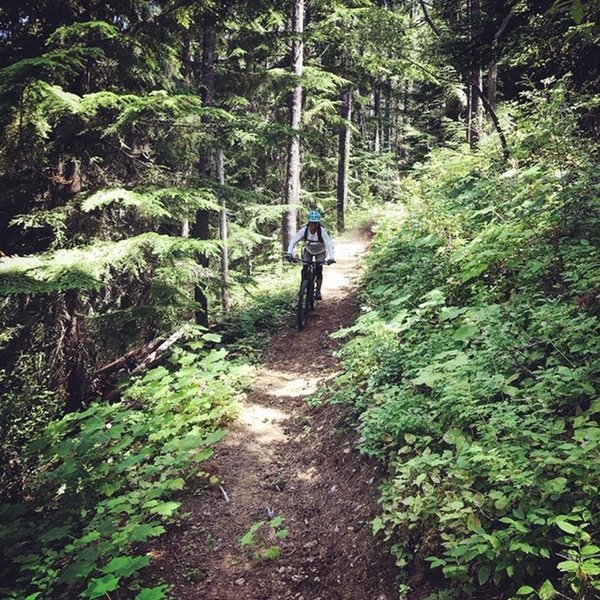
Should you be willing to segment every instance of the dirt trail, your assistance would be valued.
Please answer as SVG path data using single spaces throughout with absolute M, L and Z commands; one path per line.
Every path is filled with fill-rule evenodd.
M 325 271 L 322 301 L 306 330 L 298 333 L 291 325 L 273 341 L 258 376 L 229 435 L 221 442 L 207 468 L 219 478 L 221 487 L 191 489 L 184 499 L 183 510 L 187 515 L 179 527 L 163 537 L 153 552 L 157 560 L 155 573 L 168 581 L 176 598 L 194 600 L 275 600 L 289 598 L 308 600 L 392 600 L 395 596 L 395 567 L 385 543 L 372 537 L 370 521 L 377 511 L 378 484 L 381 476 L 377 465 L 361 456 L 355 449 L 358 435 L 348 420 L 348 408 L 338 405 L 309 408 L 304 398 L 340 374 L 340 366 L 333 353 L 339 346 L 328 334 L 353 322 L 357 315 L 354 275 L 366 241 L 347 237 L 336 242 L 337 263 Z M 289 535 L 284 540 L 269 539 L 267 543 L 278 546 L 282 554 L 275 560 L 255 561 L 240 547 L 239 540 L 256 521 L 269 521 L 272 516 L 282 516 Z

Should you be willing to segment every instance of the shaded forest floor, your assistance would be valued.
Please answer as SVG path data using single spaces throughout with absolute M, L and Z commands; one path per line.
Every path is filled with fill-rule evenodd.
M 358 435 L 350 420 L 349 408 L 340 405 L 308 406 L 305 398 L 340 374 L 339 361 L 332 355 L 340 347 L 328 334 L 352 323 L 357 315 L 355 273 L 367 241 L 353 237 L 338 240 L 337 247 L 338 264 L 325 269 L 323 300 L 305 331 L 297 332 L 291 323 L 273 341 L 237 419 L 205 468 L 220 481 L 207 489 L 206 479 L 199 478 L 196 490 L 192 483 L 182 500 L 183 521 L 153 546 L 153 575 L 170 583 L 174 597 L 192 600 L 271 600 L 287 598 L 310 600 L 390 600 L 395 597 L 396 567 L 385 543 L 371 534 L 371 519 L 376 515 L 380 467 L 357 452 Z M 240 547 L 240 538 L 258 521 L 266 521 L 249 549 Z M 251 553 L 277 545 L 281 556 L 272 560 L 257 560 Z M 272 517 L 283 517 L 283 524 L 275 530 L 267 526 Z M 272 534 L 284 528 L 290 532 L 285 539 L 278 539 Z

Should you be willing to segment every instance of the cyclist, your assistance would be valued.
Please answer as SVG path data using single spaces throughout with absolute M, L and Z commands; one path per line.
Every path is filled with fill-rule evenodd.
M 322 300 L 321 289 L 323 277 L 322 273 L 323 267 L 322 262 L 329 264 L 336 262 L 333 242 L 326 230 L 321 224 L 321 216 L 318 211 L 314 210 L 308 213 L 308 223 L 297 231 L 295 236 L 290 241 L 286 255 L 287 260 L 292 260 L 295 247 L 300 241 L 304 241 L 304 248 L 302 258 L 305 262 L 313 260 L 317 261 L 316 270 L 316 300 Z M 302 278 L 304 279 L 308 266 L 304 265 L 302 272 Z

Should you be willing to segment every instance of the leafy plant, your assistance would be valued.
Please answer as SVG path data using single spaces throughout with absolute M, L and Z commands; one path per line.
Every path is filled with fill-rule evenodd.
M 264 521 L 260 521 L 253 523 L 247 532 L 239 539 L 240 547 L 245 550 L 254 561 L 261 561 L 274 560 L 280 557 L 280 547 L 274 542 L 288 538 L 289 533 L 288 529 L 282 527 L 285 518 L 281 516 L 273 517 L 269 522 Z
M 0 537 L 9 562 L 3 566 L 2 580 L 16 582 L 14 587 L 3 590 L 4 594 L 53 596 L 64 588 L 85 598 L 97 598 L 115 590 L 129 590 L 140 598 L 165 598 L 165 586 L 140 591 L 137 576 L 150 562 L 150 555 L 141 552 L 141 544 L 164 533 L 166 525 L 176 520 L 181 502 L 175 498 L 185 486 L 187 477 L 198 472 L 199 465 L 213 454 L 212 446 L 226 434 L 223 424 L 235 411 L 237 388 L 248 372 L 247 367 L 227 362 L 225 350 L 214 348 L 215 335 L 201 333 L 196 340 L 175 351 L 168 367 L 160 366 L 133 381 L 125 388 L 122 401 L 114 404 L 95 402 L 84 412 L 71 414 L 51 424 L 44 434 L 31 443 L 27 455 L 35 472 L 27 484 L 27 502 L 0 506 Z
M 337 335 L 349 338 L 342 352 L 346 367 L 333 400 L 353 403 L 359 411 L 364 451 L 387 462 L 390 475 L 382 490 L 382 513 L 372 525 L 393 540 L 398 563 L 408 569 L 415 558 L 426 560 L 448 580 L 451 592 L 463 598 L 498 586 L 514 597 L 594 597 L 600 587 L 597 552 L 600 428 L 598 394 L 600 390 L 598 271 L 590 266 L 600 262 L 598 148 L 578 133 L 577 112 L 562 83 L 542 92 L 531 92 L 528 103 L 517 113 L 511 144 L 518 159 L 509 167 L 498 163 L 494 148 L 484 145 L 475 153 L 439 148 L 403 182 L 406 218 L 381 223 L 365 270 L 364 289 L 365 312 L 353 326 Z

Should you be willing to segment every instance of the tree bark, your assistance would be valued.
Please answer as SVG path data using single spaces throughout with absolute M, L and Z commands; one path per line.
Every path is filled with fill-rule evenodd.
M 497 96 L 498 65 L 496 57 L 490 62 L 489 67 L 487 81 L 487 97 L 489 105 L 494 111 L 496 110 Z
M 350 128 L 352 95 L 350 90 L 345 90 L 342 94 L 342 103 L 340 116 L 343 120 L 339 130 L 338 159 L 337 194 L 337 225 L 340 232 L 345 231 L 345 216 L 347 208 L 348 190 L 348 177 L 351 142 L 351 132 Z
M 228 284 L 229 286 L 229 269 L 228 246 L 228 235 L 227 218 L 226 197 L 222 190 L 221 192 L 220 228 L 219 226 L 221 245 L 221 266 L 220 270 L 221 288 L 221 302 L 224 313 L 228 313 L 230 308 L 229 293 Z M 224 170 L 224 154 L 222 149 L 216 149 L 215 166 L 218 183 L 223 187 L 225 183 Z
M 500 139 L 502 147 L 504 160 L 506 160 L 511 156 L 506 138 L 494 109 L 491 106 L 486 96 L 481 89 L 473 85 L 473 89 L 480 99 L 486 111 L 494 124 L 496 130 Z
M 216 41 L 216 18 L 212 15 L 207 15 L 204 20 L 202 66 L 202 88 L 201 97 L 203 107 L 208 108 L 214 106 L 214 76 Z M 194 298 L 198 306 L 194 316 L 197 324 L 208 326 L 208 300 L 203 287 L 197 283 L 194 292 Z M 209 240 L 209 210 L 197 210 L 195 220 L 190 232 L 191 236 L 196 239 Z M 198 167 L 200 177 L 208 179 L 211 175 L 212 150 L 206 143 L 201 150 L 199 158 Z M 209 265 L 208 256 L 201 255 L 198 261 L 200 266 L 206 269 Z M 205 114 L 202 118 L 202 123 L 208 124 L 211 118 Z
M 383 146 L 385 150 L 389 151 L 391 147 L 391 135 L 392 113 L 392 88 L 391 81 L 389 78 L 385 84 L 385 107 L 383 129 Z
M 304 45 L 303 41 L 304 21 L 304 0 L 295 0 L 293 5 L 292 26 L 293 39 L 292 44 L 292 71 L 296 81 L 296 85 L 292 93 L 290 111 L 290 128 L 294 130 L 289 144 L 285 194 L 285 203 L 292 206 L 283 215 L 283 247 L 285 251 L 291 239 L 295 235 L 297 228 L 297 214 L 300 201 L 300 139 L 298 133 L 300 126 L 302 107 L 302 87 L 300 79 L 303 71 L 303 61 Z
M 469 96 L 468 106 L 467 141 L 471 148 L 476 147 L 480 140 L 482 125 L 482 117 L 480 97 L 476 90 L 482 90 L 482 73 L 480 68 L 471 73 L 468 85 L 468 98 Z
M 378 82 L 374 87 L 373 96 L 373 112 L 375 125 L 374 140 L 374 151 L 379 152 L 381 148 L 381 140 L 380 136 L 381 122 L 381 86 Z
M 62 367 L 64 375 L 65 409 L 67 413 L 76 411 L 81 409 L 86 398 L 87 380 L 85 365 L 85 351 L 82 340 L 81 311 L 78 290 L 68 290 L 64 296 L 65 319 L 63 345 L 62 349 L 63 363 Z
M 467 129 L 467 141 L 471 148 L 475 147 L 479 142 L 481 134 L 482 124 L 482 120 L 480 96 L 476 93 L 476 89 L 482 90 L 482 73 L 480 65 L 478 64 L 467 74 L 468 92 Z M 473 41 L 473 29 L 479 18 L 480 12 L 480 0 L 467 0 L 467 14 L 469 33 L 469 40 Z

